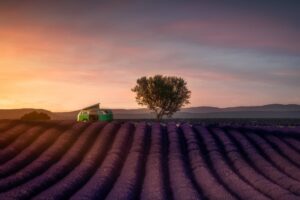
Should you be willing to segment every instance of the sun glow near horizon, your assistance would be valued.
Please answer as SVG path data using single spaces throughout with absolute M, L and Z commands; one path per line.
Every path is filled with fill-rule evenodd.
M 100 101 L 102 107 L 117 108 L 140 108 L 135 101 L 134 94 L 131 89 L 139 77 L 159 74 L 183 77 L 192 93 L 190 106 L 213 106 L 224 107 L 246 105 L 260 105 L 272 103 L 300 103 L 300 45 L 296 42 L 300 31 L 297 25 L 299 16 L 294 6 L 285 5 L 286 7 L 275 5 L 262 8 L 260 4 L 252 3 L 247 6 L 237 5 L 230 7 L 224 3 L 184 3 L 161 4 L 159 11 L 152 6 L 141 3 L 132 4 L 114 3 L 99 4 L 95 2 L 70 4 L 66 2 L 54 4 L 49 1 L 38 3 L 14 1 L 0 3 L 0 109 L 19 108 L 41 108 L 53 111 L 69 111 L 78 109 Z M 254 12 L 240 12 L 246 9 Z M 258 6 L 264 10 L 257 10 Z

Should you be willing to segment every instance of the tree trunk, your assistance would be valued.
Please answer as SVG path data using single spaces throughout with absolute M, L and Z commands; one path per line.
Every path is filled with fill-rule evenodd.
M 159 121 L 161 121 L 162 117 L 163 117 L 164 113 L 165 112 L 161 111 L 157 113 L 156 114 L 156 119 Z
M 161 115 L 157 114 L 156 117 L 157 120 L 160 121 L 161 121 L 162 117 Z

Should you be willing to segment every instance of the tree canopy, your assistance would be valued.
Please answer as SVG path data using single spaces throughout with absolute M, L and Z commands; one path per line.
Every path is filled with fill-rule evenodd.
M 180 77 L 156 75 L 152 77 L 142 77 L 138 79 L 136 86 L 131 90 L 136 93 L 136 100 L 139 105 L 144 105 L 148 107 L 148 109 L 153 110 L 156 114 L 157 119 L 160 120 L 165 116 L 171 117 L 175 112 L 179 111 L 181 107 L 185 105 L 190 103 L 189 99 L 191 95 L 191 91 L 188 90 L 186 81 Z

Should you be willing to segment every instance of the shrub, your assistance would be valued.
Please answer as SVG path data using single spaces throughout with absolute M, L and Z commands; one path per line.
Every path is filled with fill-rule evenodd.
M 41 112 L 34 111 L 29 113 L 28 113 L 22 116 L 21 119 L 22 120 L 49 120 L 51 119 L 49 115 L 45 113 Z

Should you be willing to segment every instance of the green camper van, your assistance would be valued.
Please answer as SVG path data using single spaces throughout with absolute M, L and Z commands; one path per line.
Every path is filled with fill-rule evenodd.
M 100 109 L 100 103 L 93 105 L 82 109 L 78 114 L 77 117 L 77 121 L 81 122 L 96 121 L 108 121 L 108 122 L 113 120 L 113 114 L 111 110 L 107 109 Z

